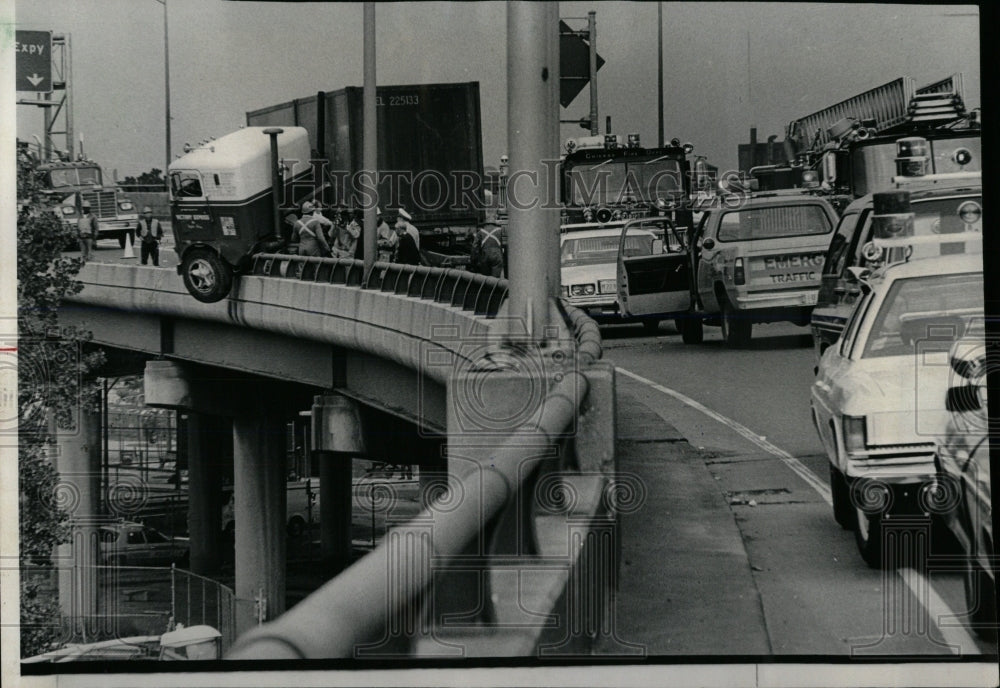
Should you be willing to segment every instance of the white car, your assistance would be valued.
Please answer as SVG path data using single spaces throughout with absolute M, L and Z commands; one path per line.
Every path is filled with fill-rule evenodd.
M 871 567 L 882 565 L 881 521 L 897 513 L 926 514 L 927 493 L 934 484 L 934 457 L 939 439 L 944 435 L 949 416 L 944 403 L 949 380 L 949 350 L 971 324 L 984 316 L 982 254 L 963 254 L 891 264 L 860 280 L 863 294 L 848 320 L 843 336 L 823 353 L 811 391 L 812 418 L 829 459 L 834 516 L 844 528 L 854 528 L 859 551 Z
M 623 222 L 607 224 L 595 229 L 582 229 L 564 230 L 560 239 L 562 296 L 571 305 L 583 309 L 594 319 L 603 322 L 631 322 L 623 317 L 618 299 L 617 272 L 618 253 Z M 628 256 L 644 256 L 661 251 L 663 233 L 651 227 L 631 229 L 626 239 L 625 251 Z M 656 331 L 659 320 L 642 320 L 644 326 L 651 331 Z

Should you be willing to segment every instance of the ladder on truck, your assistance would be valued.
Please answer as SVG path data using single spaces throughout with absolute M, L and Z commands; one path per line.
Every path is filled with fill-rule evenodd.
M 917 89 L 913 78 L 904 76 L 859 94 L 809 115 L 789 122 L 786 136 L 798 154 L 810 151 L 817 152 L 831 144 L 836 144 L 844 135 L 861 125 L 872 136 L 905 124 L 939 125 L 955 121 L 966 116 L 963 98 L 964 87 L 962 74 L 957 73 Z

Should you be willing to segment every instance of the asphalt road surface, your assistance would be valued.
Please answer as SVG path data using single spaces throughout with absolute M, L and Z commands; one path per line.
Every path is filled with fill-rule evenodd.
M 815 363 L 807 329 L 783 323 L 757 326 L 749 350 L 725 349 L 718 328 L 707 328 L 703 345 L 684 345 L 672 325 L 662 324 L 658 336 L 648 337 L 636 326 L 603 327 L 604 357 L 618 367 L 619 469 L 634 472 L 647 481 L 647 507 L 624 520 L 622 573 L 613 646 L 624 640 L 644 645 L 647 655 L 691 654 L 852 656 L 951 655 L 968 656 L 997 653 L 963 626 L 966 610 L 960 568 L 945 559 L 955 546 L 931 538 L 932 557 L 913 557 L 908 567 L 884 572 L 868 568 L 857 552 L 852 533 L 835 524 L 830 506 L 827 460 L 809 417 L 809 391 Z M 651 417 L 688 442 L 629 436 L 636 424 L 649 426 Z

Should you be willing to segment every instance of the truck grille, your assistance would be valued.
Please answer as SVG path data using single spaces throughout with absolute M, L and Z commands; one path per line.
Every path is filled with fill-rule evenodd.
M 90 202 L 93 213 L 99 218 L 112 218 L 117 217 L 116 191 L 111 190 L 105 191 L 87 191 L 81 192 L 81 200 Z

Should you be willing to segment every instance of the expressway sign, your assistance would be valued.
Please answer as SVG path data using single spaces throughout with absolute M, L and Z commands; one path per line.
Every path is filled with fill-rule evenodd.
M 15 49 L 16 55 L 16 90 L 20 92 L 49 93 L 53 90 L 52 81 L 52 31 L 27 31 L 17 30 L 16 35 Z

